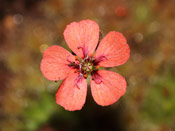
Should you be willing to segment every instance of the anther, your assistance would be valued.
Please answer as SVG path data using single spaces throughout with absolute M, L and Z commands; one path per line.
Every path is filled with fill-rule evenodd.
M 90 57 L 93 57 L 93 54 L 90 54 Z
M 78 56 L 75 56 L 75 60 L 78 60 Z
M 75 73 L 77 73 L 77 69 L 75 67 L 74 72 Z
M 87 78 L 87 74 L 82 75 L 85 77 L 83 78 Z

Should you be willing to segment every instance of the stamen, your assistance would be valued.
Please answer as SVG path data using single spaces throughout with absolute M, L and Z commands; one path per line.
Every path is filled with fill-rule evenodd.
M 82 69 L 82 64 L 80 62 L 79 67 L 79 71 L 83 70 Z
M 77 88 L 80 89 L 80 85 L 79 85 L 83 78 L 83 74 L 81 72 L 79 75 L 75 80 L 76 81 L 74 81 Z
M 72 63 L 68 64 L 69 67 L 74 68 L 78 68 L 78 65 L 74 62 L 70 62 Z
M 88 51 L 86 47 L 77 47 L 77 49 L 82 49 L 83 54 L 84 56 L 84 60 L 88 59 L 89 58 L 88 55 Z
M 93 54 L 90 54 L 89 62 L 92 63 L 94 59 L 93 56 Z
M 93 61 L 94 65 L 98 65 L 98 63 L 102 61 L 106 60 L 108 59 L 104 56 L 101 56 L 97 58 Z
M 90 57 L 93 57 L 93 54 L 90 54 Z
M 87 78 L 87 74 L 82 75 L 85 77 L 83 78 Z
M 92 78 L 92 80 L 94 80 L 96 84 L 100 84 L 102 81 L 103 83 L 102 78 L 98 73 L 97 71 L 93 71 L 91 74 Z
M 86 57 L 83 59 L 86 61 L 86 63 L 89 58 L 89 56 L 87 54 Z

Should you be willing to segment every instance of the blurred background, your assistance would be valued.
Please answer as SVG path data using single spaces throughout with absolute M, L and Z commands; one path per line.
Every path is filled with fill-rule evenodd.
M 105 130 L 126 131 L 175 131 L 175 0 L 96 0 L 0 0 L 0 131 L 65 131 L 70 130 L 75 131 L 79 130 L 88 131 L 101 131 Z M 95 21 L 99 24 L 101 31 L 104 37 L 109 31 L 115 30 L 123 33 L 126 38 L 131 49 L 131 56 L 127 63 L 119 67 L 108 69 L 119 73 L 126 78 L 128 85 L 126 94 L 117 102 L 111 106 L 105 107 L 98 106 L 94 101 L 91 95 L 90 88 L 88 88 L 88 94 L 86 103 L 82 110 L 73 112 L 66 111 L 61 107 L 55 103 L 55 93 L 61 82 L 62 81 L 55 82 L 49 81 L 42 76 L 40 69 L 40 63 L 43 51 L 48 47 L 52 45 L 59 45 L 69 50 L 64 40 L 63 33 L 66 25 L 74 21 L 79 21 L 85 19 L 90 19 Z

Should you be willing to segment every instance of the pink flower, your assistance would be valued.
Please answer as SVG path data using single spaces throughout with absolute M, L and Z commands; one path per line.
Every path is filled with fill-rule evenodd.
M 130 55 L 130 49 L 125 38 L 121 33 L 113 31 L 109 32 L 101 41 L 97 49 L 96 48 L 99 41 L 99 27 L 97 23 L 91 20 L 84 20 L 79 22 L 73 22 L 67 26 L 64 32 L 64 37 L 69 47 L 77 56 L 73 55 L 62 47 L 55 45 L 48 48 L 44 51 L 43 56 L 40 67 L 42 72 L 45 77 L 49 80 L 55 81 L 64 79 L 62 83 L 58 89 L 56 93 L 56 103 L 62 106 L 67 110 L 72 111 L 76 110 L 80 110 L 83 106 L 85 102 L 87 93 L 87 83 L 86 79 L 88 75 L 91 75 L 91 83 L 90 81 L 92 95 L 96 103 L 102 106 L 110 105 L 117 101 L 120 97 L 124 95 L 127 86 L 125 78 L 118 74 L 114 72 L 105 70 L 99 70 L 99 66 L 102 67 L 112 67 L 121 65 L 125 63 L 128 59 Z

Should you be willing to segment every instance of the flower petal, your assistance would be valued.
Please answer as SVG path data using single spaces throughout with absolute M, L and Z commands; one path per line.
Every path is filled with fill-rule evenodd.
M 71 111 L 80 110 L 83 106 L 85 102 L 86 98 L 87 90 L 87 83 L 85 77 L 79 78 L 78 73 L 71 73 L 62 83 L 58 90 L 56 94 L 56 103 L 62 106 L 67 110 Z M 79 79 L 79 81 L 76 80 Z
M 81 58 L 86 57 L 86 55 L 88 55 L 93 54 L 97 45 L 99 38 L 99 27 L 97 23 L 91 20 L 84 20 L 77 23 L 78 22 L 72 22 L 69 26 L 68 24 L 64 32 L 64 37 L 70 49 Z
M 59 46 L 55 45 L 46 49 L 43 54 L 43 58 L 41 62 L 40 68 L 43 74 L 47 79 L 55 81 L 58 80 L 64 79 L 72 69 L 68 66 L 69 63 L 73 61 L 74 61 L 74 56 L 69 52 L 63 48 Z
M 101 70 L 97 72 L 99 76 L 100 78 L 101 76 L 101 81 L 102 82 L 98 83 L 94 80 L 93 81 L 91 77 L 91 89 L 92 95 L 97 104 L 104 106 L 110 105 L 117 101 L 123 94 L 124 96 L 124 94 L 126 90 L 126 82 L 125 78 L 120 75 L 116 73 L 111 71 Z
M 125 63 L 128 59 L 130 55 L 130 49 L 125 38 L 122 34 L 118 32 L 112 31 L 113 32 L 109 32 L 102 40 L 99 45 L 95 54 L 95 59 L 99 66 L 108 67 L 112 67 L 120 65 Z

